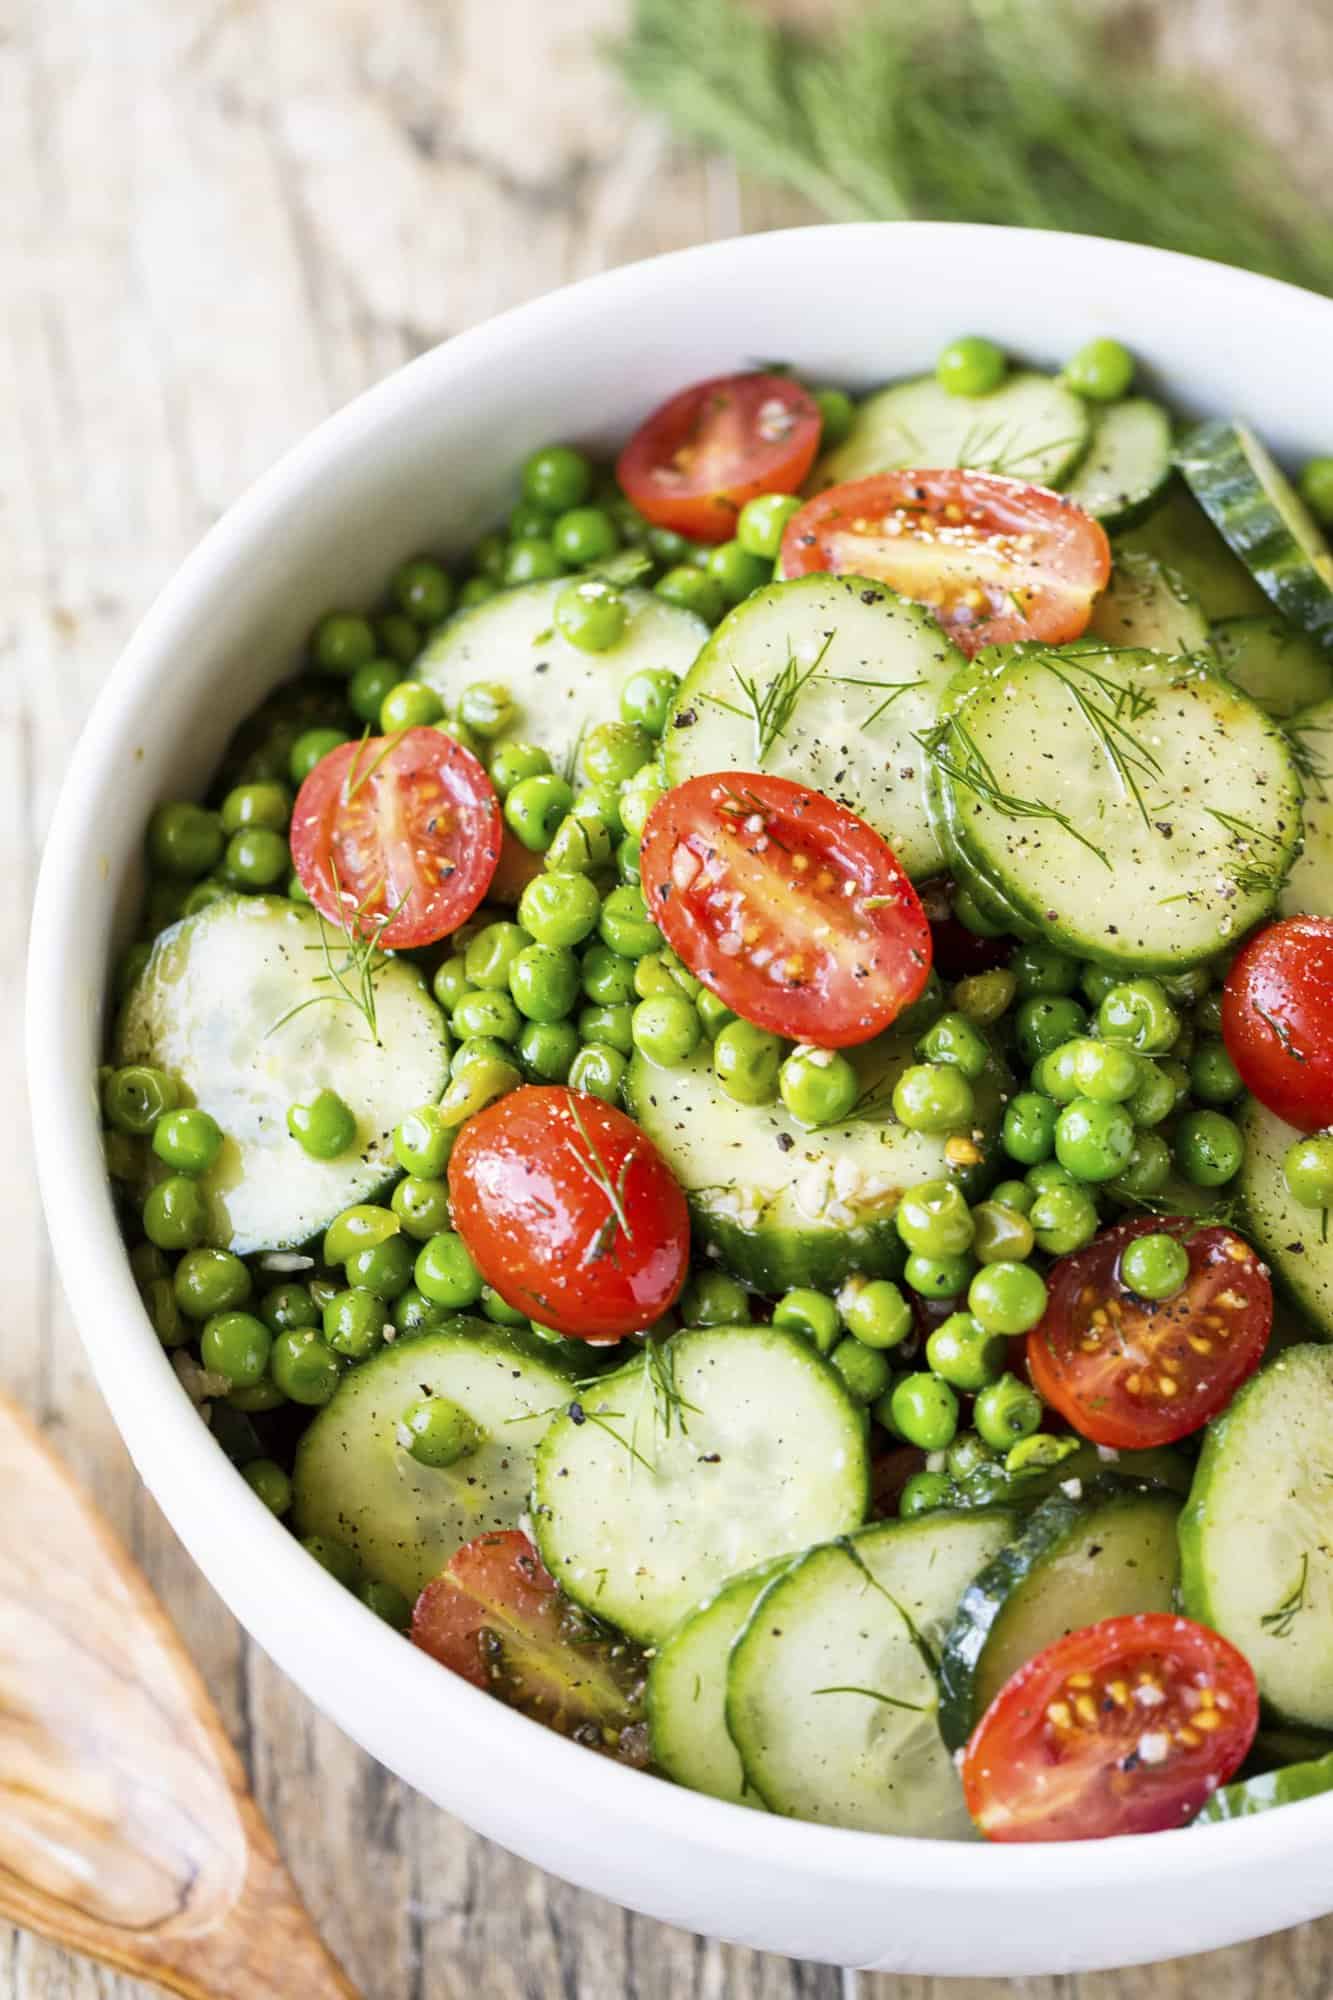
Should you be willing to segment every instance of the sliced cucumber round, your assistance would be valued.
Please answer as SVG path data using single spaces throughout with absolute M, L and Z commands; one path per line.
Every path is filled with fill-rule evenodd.
M 731 1653 L 726 1719 L 749 1782 L 773 1812 L 834 1825 L 933 1838 L 967 1838 L 972 1831 L 954 1764 L 939 1731 L 935 1655 L 965 1588 L 1014 1532 L 1011 1514 L 977 1511 L 875 1525 L 848 1539 L 811 1551 L 765 1590 Z
M 832 1290 L 853 1272 L 892 1277 L 901 1271 L 905 1255 L 893 1218 L 903 1190 L 925 1179 L 952 1174 L 967 1191 L 980 1191 L 994 1149 L 1008 1076 L 997 1061 L 975 1085 L 977 1119 L 964 1144 L 976 1163 L 953 1165 L 960 1149 L 945 1136 L 913 1133 L 893 1119 L 892 1085 L 914 1058 L 911 1036 L 893 1032 L 845 1053 L 856 1068 L 863 1092 L 859 1112 L 842 1124 L 809 1132 L 778 1102 L 763 1107 L 743 1106 L 729 1096 L 716 1076 L 706 1044 L 680 1067 L 660 1068 L 641 1055 L 634 1056 L 627 1081 L 627 1105 L 667 1161 L 686 1194 L 698 1238 L 736 1275 L 767 1294 L 806 1284 Z
M 375 954 L 367 970 L 374 992 L 374 1026 L 365 1010 L 339 995 L 330 967 L 358 994 L 360 975 L 348 972 L 345 940 L 310 909 L 276 897 L 236 897 L 218 901 L 161 934 L 125 1005 L 114 1039 L 115 1062 L 156 1064 L 178 1081 L 185 1101 L 209 1111 L 226 1135 L 216 1163 L 199 1181 L 209 1206 L 209 1241 L 239 1253 L 299 1247 L 345 1207 L 370 1199 L 398 1175 L 390 1144 L 393 1127 L 411 1109 L 440 1098 L 448 1078 L 448 1039 L 442 1014 L 414 965 Z M 327 1088 L 337 1093 L 356 1117 L 357 1137 L 347 1153 L 329 1162 L 311 1157 L 287 1131 L 287 1110 Z
M 1039 486 L 1059 487 L 1085 455 L 1091 427 L 1087 404 L 1056 380 L 1030 371 L 1011 374 L 1001 387 L 982 397 L 957 396 L 928 376 L 889 386 L 859 404 L 849 437 L 816 465 L 811 490 L 909 467 L 938 468 L 958 466 L 1005 475 Z
M 642 668 L 666 669 L 684 678 L 710 633 L 704 621 L 647 590 L 629 588 L 623 593 L 630 613 L 624 637 L 612 651 L 586 653 L 561 635 L 555 620 L 555 605 L 569 578 L 510 589 L 449 623 L 415 663 L 412 674 L 434 688 L 452 710 L 468 685 L 492 681 L 508 688 L 516 704 L 513 720 L 496 740 L 520 740 L 541 746 L 559 771 L 573 764 L 581 737 L 594 725 L 620 719 L 619 696 L 624 683 Z
M 293 1521 L 298 1534 L 330 1537 L 351 1547 L 369 1576 L 394 1586 L 410 1599 L 443 1570 L 457 1549 L 483 1532 L 514 1528 L 528 1504 L 534 1452 L 556 1409 L 568 1407 L 572 1386 L 570 1374 L 485 1321 L 460 1316 L 429 1334 L 398 1341 L 351 1370 L 303 1435 L 295 1460 Z M 476 1451 L 444 1470 L 421 1465 L 399 1442 L 399 1426 L 409 1406 L 430 1395 L 445 1397 L 461 1405 L 483 1436 Z
M 1092 413 L 1092 432 L 1084 457 L 1063 488 L 1069 500 L 1110 527 L 1125 527 L 1143 518 L 1163 493 L 1173 472 L 1171 422 L 1163 407 L 1144 398 L 1131 398 Z
M 1027 645 L 1004 653 L 937 733 L 934 753 L 942 832 L 965 879 L 974 876 L 1044 936 L 1071 953 L 1117 967 L 1170 971 L 1201 961 L 1233 944 L 1272 908 L 1300 843 L 1300 782 L 1286 737 L 1246 697 L 1195 659 L 1084 646 L 1053 650 Z
M 730 613 L 706 646 L 681 690 L 662 743 L 668 781 L 675 785 L 697 775 L 732 770 L 771 772 L 832 796 L 863 817 L 887 839 L 907 872 L 917 878 L 938 871 L 943 861 L 927 814 L 927 762 L 919 739 L 937 720 L 939 698 L 964 660 L 930 616 L 876 581 L 820 574 L 767 586 Z
M 785 1557 L 732 1579 L 692 1611 L 655 1652 L 649 1674 L 646 1700 L 655 1763 L 674 1781 L 693 1790 L 754 1807 L 763 1806 L 757 1794 L 747 1785 L 740 1759 L 725 1724 L 728 1660 L 733 1642 L 746 1623 L 759 1596 L 773 1579 L 791 1565 Z
M 1212 628 L 1212 645 L 1222 671 L 1269 715 L 1283 721 L 1333 694 L 1333 658 L 1304 633 L 1271 612 L 1264 615 L 1223 620 Z
M 1218 419 L 1199 425 L 1185 440 L 1176 456 L 1183 475 L 1209 518 L 1282 614 L 1327 646 L 1333 647 L 1333 553 L 1310 512 L 1262 444 L 1240 422 Z
M 1235 556 L 1180 478 L 1171 480 L 1161 501 L 1142 522 L 1117 535 L 1114 552 L 1117 560 L 1126 552 L 1139 552 L 1154 557 L 1179 576 L 1210 621 L 1270 611 L 1268 600 L 1243 563 Z
M 1279 1718 L 1318 1729 L 1333 1729 L 1333 1481 L 1330 1476 L 1330 1415 L 1333 1410 L 1333 1347 L 1309 1344 L 1287 1348 L 1240 1390 L 1226 1411 L 1209 1426 L 1180 1529 L 1182 1599 L 1187 1613 L 1222 1634 L 1242 1652 L 1254 1670 L 1264 1700 Z
M 1207 1825 L 1245 1817 L 1321 1795 L 1333 1789 L 1333 1753 L 1316 1760 L 1293 1764 L 1220 1788 L 1206 1803 L 1192 1824 Z
M 1293 716 L 1285 726 L 1304 782 L 1303 825 L 1304 847 L 1287 878 L 1279 902 L 1280 915 L 1303 914 L 1333 916 L 1333 697 Z
M 1114 1616 L 1171 1610 L 1179 1569 L 1176 1527 L 1181 1502 L 1160 1490 L 1108 1493 L 1083 1502 L 1057 1492 L 1034 1511 L 1016 1542 L 1000 1551 L 965 1591 L 942 1651 L 940 1727 L 949 1747 L 960 1747 L 997 1693 L 1018 1667 L 1070 1632 Z
M 1252 1238 L 1305 1314 L 1325 1336 L 1333 1340 L 1333 1215 L 1298 1202 L 1288 1187 L 1282 1168 L 1287 1149 L 1302 1135 L 1251 1096 L 1238 1115 L 1246 1146 L 1238 1184 Z
M 1128 551 L 1117 558 L 1108 587 L 1095 603 L 1085 643 L 1099 638 L 1109 646 L 1154 650 L 1174 655 L 1210 654 L 1213 634 L 1201 608 L 1180 577 L 1154 558 Z
M 660 1641 L 710 1590 L 747 1568 L 844 1532 L 863 1521 L 869 1496 L 865 1418 L 832 1368 L 800 1337 L 766 1325 L 683 1331 L 601 1380 L 555 1418 L 536 1455 L 533 1519 L 544 1562 L 569 1596 L 646 1644 Z

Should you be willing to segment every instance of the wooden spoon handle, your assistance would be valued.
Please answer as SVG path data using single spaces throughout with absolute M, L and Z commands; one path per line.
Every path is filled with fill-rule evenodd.
M 359 2000 L 355 1990 L 321 1942 L 279 1856 L 206 1689 L 141 1573 L 25 1415 L 0 1398 L 0 1645 L 0 1916 L 74 1950 L 194 2000 Z

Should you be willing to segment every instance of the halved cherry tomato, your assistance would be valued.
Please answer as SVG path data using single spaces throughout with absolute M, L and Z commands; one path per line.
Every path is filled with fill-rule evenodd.
M 1186 1618 L 1156 1613 L 1112 1618 L 1068 1634 L 1021 1666 L 992 1701 L 962 1753 L 961 1774 L 967 1807 L 985 1837 L 996 1842 L 1080 1840 L 1168 1830 L 1186 1825 L 1244 1760 L 1258 1725 L 1258 1689 L 1246 1658 L 1218 1634 Z
M 684 1284 L 688 1269 L 689 1222 L 683 1193 L 663 1160 L 637 1123 L 597 1098 L 556 1086 L 519 1088 L 468 1120 L 450 1158 L 448 1174 L 455 1224 L 484 1279 L 514 1308 L 570 1337 L 605 1343 L 647 1328 L 668 1310 Z
M 1314 1131 L 1333 1124 L 1333 918 L 1295 915 L 1273 923 L 1252 937 L 1235 959 L 1222 990 L 1222 1032 L 1225 1045 L 1245 1085 L 1270 1111 L 1303 1131 Z
M 1061 1258 L 1049 1273 L 1047 1313 L 1027 1338 L 1028 1367 L 1034 1387 L 1080 1434 L 1097 1444 L 1130 1449 L 1164 1445 L 1195 1431 L 1226 1405 L 1262 1358 L 1272 1325 L 1273 1301 L 1270 1279 L 1256 1252 L 1229 1228 L 1202 1226 L 1188 1218 L 1146 1217 L 1105 1230 L 1086 1249 Z M 1123 1250 L 1137 1237 L 1158 1232 L 1173 1235 L 1189 1252 L 1189 1274 L 1179 1294 L 1155 1304 L 1128 1289 L 1120 1271 Z
M 387 948 L 410 948 L 438 940 L 459 927 L 483 901 L 500 859 L 503 822 L 498 799 L 480 762 L 449 735 L 430 727 L 413 727 L 398 735 L 344 744 L 321 759 L 299 789 L 293 812 L 290 837 L 293 866 L 314 907 L 329 921 L 372 938 Z
M 1095 595 L 1106 587 L 1111 565 L 1109 542 L 1099 523 L 1054 492 L 1000 476 L 960 469 L 901 471 L 835 486 L 811 499 L 786 525 L 779 564 L 785 578 L 823 571 L 878 579 L 931 610 L 951 639 L 970 657 L 983 645 L 1024 640 L 1058 643 L 1078 638 L 1087 627 Z
M 518 1530 L 483 1534 L 459 1550 L 441 1575 L 425 1587 L 413 1609 L 412 1641 L 451 1671 L 556 1731 L 640 1765 L 646 1761 L 647 1735 L 640 1719 L 645 1666 L 639 1649 L 620 1637 L 603 1637 L 591 1621 L 563 1596 L 528 1537 Z
M 879 1033 L 923 992 L 931 966 L 931 933 L 919 898 L 888 845 L 867 823 L 843 806 L 795 782 L 769 775 L 740 773 L 694 778 L 669 792 L 655 806 L 644 829 L 640 860 L 643 892 L 655 922 L 688 969 L 745 1020 L 780 1034 L 832 1048 L 861 1043 Z
M 739 508 L 748 500 L 765 492 L 794 493 L 800 486 L 814 461 L 822 425 L 817 405 L 805 388 L 783 375 L 755 373 L 713 379 L 691 386 L 660 406 L 623 447 L 617 465 L 617 478 L 628 498 L 650 522 L 702 541 L 721 542 L 733 537 Z

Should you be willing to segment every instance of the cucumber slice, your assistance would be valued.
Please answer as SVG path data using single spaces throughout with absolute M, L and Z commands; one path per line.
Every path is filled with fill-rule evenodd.
M 374 976 L 377 1040 L 364 1013 L 349 1004 L 330 1002 L 324 941 L 336 966 L 346 959 L 344 940 L 310 909 L 276 897 L 237 897 L 218 901 L 162 934 L 127 1001 L 115 1034 L 114 1062 L 156 1064 L 179 1081 L 185 1101 L 210 1111 L 226 1136 L 217 1161 L 199 1183 L 209 1202 L 209 1242 L 242 1253 L 303 1245 L 345 1207 L 370 1199 L 399 1175 L 391 1150 L 392 1127 L 411 1109 L 440 1098 L 448 1078 L 448 1040 L 444 1021 L 417 968 L 402 959 L 381 958 Z M 349 1152 L 332 1161 L 315 1160 L 288 1134 L 287 1109 L 326 1088 L 336 1091 L 357 1117 L 357 1139 Z M 149 1155 L 150 1172 L 165 1172 Z
M 966 1190 L 979 1190 L 996 1137 L 1008 1075 L 996 1062 L 975 1085 L 978 1118 L 965 1144 L 980 1157 L 971 1168 L 953 1166 L 960 1148 L 944 1136 L 912 1133 L 892 1118 L 893 1082 L 914 1059 L 911 1035 L 895 1031 L 845 1053 L 857 1069 L 863 1090 L 861 1115 L 839 1125 L 809 1132 L 794 1121 L 780 1102 L 764 1107 L 740 1106 L 717 1080 L 706 1044 L 684 1065 L 665 1070 L 636 1053 L 627 1079 L 627 1105 L 666 1160 L 685 1192 L 699 1239 L 729 1270 L 762 1292 L 775 1294 L 798 1284 L 833 1289 L 853 1272 L 892 1277 L 901 1272 L 905 1255 L 892 1218 L 903 1190 L 925 1179 L 953 1173 Z
M 1261 443 L 1242 423 L 1219 419 L 1201 424 L 1186 438 L 1177 455 L 1181 471 L 1210 519 L 1283 615 L 1327 646 L 1333 647 L 1333 553 L 1310 512 Z
M 1333 1728 L 1333 1489 L 1329 1461 L 1329 1411 L 1333 1406 L 1333 1348 L 1314 1343 L 1286 1349 L 1240 1390 L 1226 1411 L 1209 1426 L 1186 1509 L 1180 1521 L 1182 1599 L 1187 1613 L 1225 1636 L 1245 1655 L 1255 1672 L 1263 1698 L 1280 1718 L 1319 1729 Z
M 458 1548 L 483 1532 L 515 1528 L 529 1501 L 533 1455 L 555 1409 L 569 1404 L 570 1374 L 485 1321 L 461 1316 L 426 1335 L 400 1340 L 349 1371 L 332 1399 L 314 1418 L 296 1451 L 293 1522 L 299 1535 L 324 1535 L 351 1546 L 369 1576 L 395 1586 L 410 1599 L 442 1571 Z M 448 1397 L 463 1407 L 484 1435 L 477 1451 L 446 1470 L 424 1467 L 397 1443 L 397 1426 L 409 1405 L 431 1394 Z
M 1114 551 L 1117 561 L 1123 552 L 1141 552 L 1159 560 L 1178 575 L 1211 621 L 1270 611 L 1269 602 L 1246 567 L 1238 560 L 1180 478 L 1169 483 L 1162 502 L 1140 523 L 1117 536 Z
M 936 1838 L 966 1838 L 972 1831 L 955 1768 L 939 1731 L 935 1655 L 965 1588 L 1012 1535 L 1015 1520 L 1007 1513 L 977 1511 L 875 1525 L 848 1539 L 810 1552 L 765 1591 L 731 1651 L 726 1719 L 749 1782 L 774 1812 L 835 1825 Z
M 804 1549 L 861 1523 L 869 1500 L 865 1418 L 832 1368 L 802 1338 L 767 1325 L 683 1331 L 602 1380 L 554 1420 L 536 1455 L 534 1486 L 535 1531 L 546 1566 L 576 1602 L 647 1644 L 660 1640 L 709 1592 L 745 1568 Z
M 1220 1788 L 1204 1805 L 1192 1824 L 1207 1825 L 1245 1817 L 1321 1795 L 1333 1789 L 1333 1753 L 1316 1760 L 1293 1764 Z
M 1333 658 L 1304 633 L 1271 614 L 1224 620 L 1212 628 L 1212 645 L 1222 671 L 1267 713 L 1282 721 L 1333 694 Z
M 1002 1686 L 1021 1665 L 1070 1632 L 1113 1616 L 1171 1610 L 1179 1567 L 1176 1528 L 1181 1503 L 1170 1494 L 1142 1491 L 1114 1493 L 1083 1502 L 1056 1493 L 1030 1516 L 1017 1542 L 999 1552 L 965 1592 L 945 1642 L 941 1660 L 940 1728 L 949 1747 L 960 1747 Z
M 1292 717 L 1285 727 L 1304 782 L 1303 827 L 1305 844 L 1286 881 L 1279 900 L 1279 913 L 1333 916 L 1333 697 Z
M 1107 645 L 1153 650 L 1175 655 L 1208 654 L 1212 644 L 1212 631 L 1198 603 L 1179 576 L 1155 559 L 1133 551 L 1118 556 L 1107 588 L 1095 604 L 1088 629 L 1088 639 L 1102 639 Z
M 1167 411 L 1148 399 L 1133 398 L 1092 413 L 1092 432 L 1085 456 L 1063 488 L 1069 500 L 1111 528 L 1125 527 L 1143 518 L 1164 492 L 1173 472 L 1171 423 Z
M 1238 1184 L 1252 1238 L 1299 1306 L 1322 1334 L 1333 1340 L 1333 1216 L 1295 1201 L 1284 1178 L 1283 1161 L 1288 1148 L 1302 1135 L 1251 1096 L 1237 1115 L 1246 1146 Z
M 555 624 L 555 603 L 569 578 L 511 589 L 449 623 L 415 663 L 412 674 L 435 689 L 451 711 L 472 682 L 495 682 L 508 687 L 518 705 L 512 722 L 495 740 L 532 742 L 547 751 L 557 772 L 572 766 L 582 734 L 600 722 L 620 720 L 619 693 L 631 675 L 646 668 L 666 669 L 684 678 L 710 633 L 703 620 L 648 591 L 631 588 L 623 592 L 630 612 L 624 639 L 612 651 L 590 654 L 565 639 Z
M 756 1808 L 763 1803 L 746 1781 L 741 1761 L 726 1726 L 725 1713 L 728 1660 L 732 1645 L 766 1586 L 791 1565 L 785 1557 L 730 1580 L 686 1617 L 655 1653 L 649 1675 L 646 1701 L 655 1762 L 670 1779 L 691 1789 Z
M 908 873 L 920 879 L 943 866 L 926 805 L 927 764 L 919 737 L 937 721 L 939 699 L 964 660 L 931 617 L 878 582 L 855 578 L 814 575 L 765 587 L 729 614 L 703 651 L 681 690 L 663 738 L 663 761 L 671 785 L 702 774 L 734 770 L 771 772 L 831 795 L 865 818 L 888 840 Z
M 1040 933 L 1070 952 L 1118 968 L 1178 970 L 1227 948 L 1272 908 L 1300 840 L 1300 784 L 1285 737 L 1259 709 L 1200 662 L 1145 651 L 1027 647 L 1005 652 L 939 732 L 935 754 L 942 831 L 958 867 L 989 885 Z
M 1055 379 L 1031 372 L 1018 372 L 992 393 L 976 398 L 953 395 L 930 376 L 892 385 L 870 396 L 858 407 L 850 436 L 817 464 L 810 490 L 908 467 L 933 468 L 960 466 L 1007 475 L 1035 485 L 1058 487 L 1085 455 L 1091 428 L 1087 405 Z

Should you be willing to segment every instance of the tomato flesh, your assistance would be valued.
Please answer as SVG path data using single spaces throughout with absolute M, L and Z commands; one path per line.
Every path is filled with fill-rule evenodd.
M 1294 916 L 1275 922 L 1251 938 L 1234 960 L 1223 989 L 1222 1028 L 1224 1043 L 1246 1087 L 1274 1114 L 1306 1132 L 1333 1125 L 1333 918 Z
M 793 781 L 761 774 L 729 774 L 693 778 L 659 799 L 644 828 L 640 860 L 644 896 L 668 943 L 694 974 L 742 1018 L 773 1032 L 828 1047 L 849 1046 L 875 1037 L 921 994 L 930 972 L 931 931 L 916 892 L 886 842 L 849 809 Z
M 595 1342 L 611 1342 L 649 1327 L 670 1308 L 686 1280 L 689 1255 L 689 1221 L 683 1192 L 646 1134 L 626 1115 L 599 1099 L 558 1086 L 530 1086 L 514 1091 L 467 1121 L 451 1156 L 448 1173 L 455 1224 L 483 1277 L 509 1305 L 567 1336 Z
M 290 837 L 293 866 L 312 904 L 328 921 L 389 948 L 409 948 L 437 941 L 459 927 L 483 901 L 500 859 L 503 823 L 498 799 L 480 762 L 453 738 L 431 727 L 414 727 L 395 737 L 371 738 L 339 746 L 317 764 L 301 786 L 293 811 Z
M 1229 1228 L 1200 1226 L 1189 1218 L 1145 1217 L 1106 1230 L 1085 1249 L 1060 1259 L 1049 1274 L 1047 1313 L 1027 1338 L 1028 1369 L 1035 1388 L 1078 1432 L 1094 1443 L 1128 1450 L 1163 1445 L 1190 1434 L 1220 1411 L 1260 1362 L 1272 1327 L 1273 1301 L 1270 1279 L 1255 1250 Z M 1177 1295 L 1156 1303 L 1139 1298 L 1122 1280 L 1121 1257 L 1133 1239 L 1152 1233 L 1170 1233 L 1189 1251 L 1189 1274 Z
M 1059 643 L 1080 637 L 1088 625 L 1094 598 L 1110 579 L 1110 545 L 1099 523 L 1054 492 L 996 475 L 953 468 L 894 472 L 832 487 L 809 501 L 786 525 L 779 564 L 784 578 L 822 572 L 877 578 L 931 611 L 952 640 L 970 656 L 984 645 L 1025 640 Z
M 961 1773 L 967 1807 L 986 1838 L 997 1842 L 1079 1840 L 1170 1830 L 1187 1824 L 1244 1760 L 1258 1725 L 1258 1691 L 1253 1671 L 1242 1655 L 1218 1634 L 1186 1618 L 1160 1613 L 1118 1617 L 1072 1632 L 1030 1660 L 1010 1678 L 982 1717 L 962 1754 Z
M 449 1670 L 557 1732 L 641 1766 L 647 1759 L 647 1735 L 640 1719 L 643 1685 L 643 1654 L 628 1641 L 603 1635 L 563 1596 L 526 1534 L 516 1530 L 484 1534 L 459 1549 L 443 1573 L 424 1588 L 413 1611 L 411 1640 Z
M 627 496 L 650 522 L 705 542 L 722 542 L 733 537 L 739 508 L 748 500 L 765 492 L 794 493 L 802 484 L 818 450 L 821 422 L 818 407 L 804 387 L 784 376 L 763 372 L 711 379 L 691 386 L 660 406 L 632 436 L 617 460 L 617 478 Z

